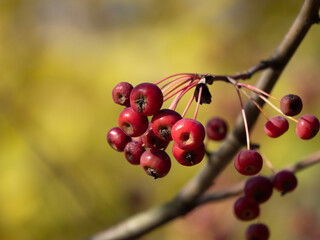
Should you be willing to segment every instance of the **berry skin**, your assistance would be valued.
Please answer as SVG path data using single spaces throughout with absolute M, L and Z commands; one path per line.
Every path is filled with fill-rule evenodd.
M 246 221 L 252 220 L 259 216 L 260 212 L 259 205 L 251 201 L 244 197 L 240 197 L 235 203 L 234 206 L 234 212 L 237 218 L 241 220 Z
M 209 139 L 217 141 L 222 140 L 226 137 L 227 132 L 228 128 L 226 123 L 224 119 L 218 118 L 211 118 L 207 123 L 206 128 L 206 132 Z
M 196 120 L 184 118 L 176 122 L 172 128 L 171 134 L 174 142 L 176 143 L 178 147 L 185 150 L 189 150 L 194 149 L 201 145 L 205 137 L 205 130 L 202 124 Z
M 149 149 L 151 150 L 146 150 L 141 156 L 140 160 L 140 164 L 144 170 L 147 174 L 154 177 L 154 179 L 159 178 L 161 178 L 167 175 L 170 170 L 171 166 L 171 162 L 170 158 L 166 152 L 162 150 L 154 149 Z
M 160 138 L 153 132 L 152 126 L 150 123 L 149 126 L 146 132 L 141 136 L 142 140 L 146 147 L 150 148 L 154 148 L 159 149 L 165 148 L 168 146 L 169 142 L 169 141 L 164 140 Z
M 240 173 L 244 175 L 254 175 L 258 173 L 262 169 L 263 161 L 261 155 L 257 152 L 253 150 L 243 150 L 237 154 L 234 164 L 237 171 Z
M 126 134 L 131 137 L 136 137 L 142 135 L 147 129 L 149 124 L 148 122 L 148 118 L 145 116 L 143 116 L 134 111 L 131 107 L 127 107 L 129 108 L 126 108 L 121 112 L 118 120 L 119 126 L 124 132 Z
M 257 176 L 247 180 L 247 181 L 244 188 L 244 193 L 246 198 L 258 204 L 260 204 L 266 201 L 271 197 L 273 190 L 273 185 L 269 178 L 268 178 L 261 176 Z
M 268 228 L 265 224 L 259 223 L 255 224 L 251 224 L 247 229 L 245 235 L 246 240 L 268 240 L 270 236 L 270 232 Z
M 205 154 L 205 147 L 203 143 L 199 146 L 196 148 L 192 150 L 184 150 L 180 148 L 174 143 L 173 145 L 172 152 L 175 158 L 181 165 L 188 166 L 192 166 L 197 164 L 201 162 Z
M 278 172 L 274 177 L 273 182 L 274 188 L 275 188 L 282 193 L 280 194 L 283 195 L 294 190 L 296 188 L 298 181 L 297 183 L 297 179 L 295 175 L 292 171 L 286 170 L 285 170 Z
M 132 141 L 128 143 L 127 143 L 125 147 L 124 152 L 126 158 L 128 162 L 134 165 L 139 165 L 140 163 L 140 158 L 142 154 L 145 150 L 145 148 L 138 142 Z
M 310 114 L 305 114 L 299 119 L 297 124 L 296 127 L 296 133 L 299 138 L 306 140 L 313 138 L 318 132 L 319 130 L 319 119 L 314 116 Z
M 163 103 L 163 95 L 160 89 L 157 85 L 150 83 L 141 83 L 132 89 L 130 96 L 130 104 L 133 109 L 138 113 L 145 116 L 149 116 L 153 115 L 159 111 Z
M 112 93 L 113 101 L 117 104 L 122 105 L 128 107 L 130 106 L 130 94 L 133 88 L 133 87 L 130 83 L 126 82 L 120 82 L 120 83 L 116 85 L 113 89 Z
M 168 141 L 172 141 L 171 131 L 174 124 L 181 119 L 182 119 L 181 115 L 175 111 L 170 109 L 162 109 L 154 115 L 151 121 L 152 127 L 154 132 L 158 137 Z
M 274 116 L 268 120 L 264 127 L 264 130 L 265 132 L 269 137 L 276 138 L 280 136 L 284 133 L 289 129 L 289 124 L 286 118 L 285 118 L 281 116 Z
M 131 141 L 131 138 L 124 133 L 119 127 L 115 127 L 111 129 L 110 129 L 108 133 L 107 134 L 107 141 L 112 148 L 117 151 L 122 152 L 123 152 L 125 147 L 127 143 Z
M 288 116 L 293 116 L 298 115 L 301 111 L 303 107 L 303 104 L 301 99 L 299 96 L 292 94 L 288 94 L 281 99 L 280 104 L 280 108 L 283 113 Z

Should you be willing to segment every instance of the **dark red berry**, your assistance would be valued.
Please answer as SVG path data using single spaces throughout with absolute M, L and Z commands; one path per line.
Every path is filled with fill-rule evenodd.
M 159 149 L 166 148 L 170 142 L 158 137 L 153 131 L 152 126 L 150 123 L 149 126 L 146 132 L 141 136 L 142 140 L 146 147 L 150 148 L 154 148 Z
M 205 154 L 205 147 L 203 143 L 201 145 L 194 149 L 190 150 L 184 150 L 180 148 L 174 143 L 173 145 L 172 152 L 176 160 L 181 164 L 185 166 L 192 166 L 197 164 L 201 162 Z
M 270 236 L 270 232 L 268 228 L 265 224 L 259 223 L 255 224 L 251 224 L 247 229 L 245 234 L 246 240 L 268 240 Z
M 300 113 L 303 107 L 303 104 L 301 99 L 299 96 L 292 94 L 288 94 L 281 99 L 280 104 L 280 108 L 283 113 L 288 116 L 294 116 Z
M 162 92 L 158 86 L 154 84 L 150 83 L 141 83 L 132 89 L 130 96 L 130 104 L 133 109 L 138 113 L 145 116 L 149 116 L 153 115 L 159 111 L 163 103 L 163 96 Z
M 296 127 L 296 133 L 299 138 L 307 140 L 313 138 L 318 133 L 319 129 L 319 119 L 314 116 L 310 114 L 305 114 L 299 119 L 297 124 Z
M 264 128 L 265 133 L 270 137 L 275 138 L 280 136 L 284 133 L 289 129 L 289 124 L 286 118 L 285 118 L 281 116 L 275 116 L 271 118 L 270 118 L 265 125 Z
M 152 176 L 156 179 L 157 178 L 161 178 L 167 175 L 170 170 L 171 166 L 171 162 L 170 158 L 166 152 L 162 150 L 154 149 L 149 149 L 151 150 L 146 150 L 142 155 L 140 159 L 140 164 L 144 170 L 148 175 Z
M 199 122 L 195 120 L 191 119 L 182 119 L 177 122 L 176 122 L 172 128 L 171 134 L 174 142 L 176 143 L 179 148 L 186 150 L 194 149 L 201 145 L 205 137 L 205 130 L 202 124 Z
M 113 99 L 116 104 L 122 105 L 128 107 L 130 106 L 130 94 L 133 88 L 133 87 L 130 83 L 126 82 L 120 82 L 120 83 L 116 85 L 113 89 L 112 94 Z
M 250 200 L 259 204 L 260 204 L 266 201 L 271 197 L 273 190 L 273 185 L 269 178 L 268 178 L 261 176 L 257 176 L 247 180 L 247 181 L 244 188 L 244 193 L 246 198 Z
M 207 123 L 206 128 L 206 132 L 209 139 L 217 141 L 224 139 L 226 137 L 227 131 L 228 128 L 225 120 L 220 118 L 211 118 Z
M 181 115 L 175 111 L 170 109 L 162 109 L 154 115 L 151 121 L 152 126 L 153 130 L 157 136 L 163 139 L 168 141 L 172 140 L 171 131 L 174 124 L 181 119 L 182 119 Z
M 287 194 L 285 193 L 290 192 L 292 191 L 296 188 L 297 184 L 297 179 L 295 175 L 292 171 L 286 170 L 284 170 L 279 172 L 274 176 L 273 183 L 274 187 L 279 191 L 280 191 L 282 195 Z
M 145 116 L 143 116 L 134 111 L 131 107 L 127 107 L 129 108 L 126 108 L 121 112 L 118 120 L 119 126 L 128 136 L 135 137 L 142 135 L 147 129 L 149 124 L 148 122 L 148 118 Z
M 259 205 L 251 201 L 244 197 L 240 197 L 235 203 L 234 206 L 234 212 L 237 218 L 244 221 L 248 221 L 254 219 L 259 216 L 260 212 Z
M 254 150 L 243 150 L 237 154 L 234 164 L 237 171 L 242 174 L 245 175 L 254 175 L 258 173 L 259 173 L 262 168 L 263 162 L 263 160 L 260 154 Z
M 124 151 L 125 156 L 129 163 L 136 165 L 140 164 L 140 158 L 142 154 L 145 150 L 145 148 L 138 142 L 132 141 L 126 144 Z
M 108 133 L 107 134 L 107 141 L 111 147 L 117 151 L 122 152 L 123 152 L 125 147 L 127 143 L 131 141 L 131 138 L 124 133 L 119 127 L 115 127 L 111 129 L 110 129 Z

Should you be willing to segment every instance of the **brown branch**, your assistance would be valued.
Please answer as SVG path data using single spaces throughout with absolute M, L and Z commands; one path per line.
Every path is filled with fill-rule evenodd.
M 127 239 L 134 239 L 155 228 L 160 226 L 173 219 L 183 215 L 196 207 L 200 196 L 211 186 L 214 180 L 234 157 L 234 156 L 245 143 L 245 134 L 241 114 L 237 119 L 234 130 L 226 139 L 222 144 L 218 151 L 210 155 L 208 163 L 202 171 L 187 183 L 174 199 L 160 206 L 157 206 L 133 216 L 107 229 L 101 231 L 88 238 L 88 240 Z M 305 1 L 297 17 L 283 40 L 268 61 L 272 63 L 271 67 L 264 71 L 256 84 L 257 87 L 267 92 L 270 92 L 283 70 L 308 31 L 312 24 L 316 23 L 318 19 L 318 12 L 320 4 L 320 0 L 305 0 Z M 245 108 L 249 129 L 251 129 L 259 115 L 259 111 L 253 103 L 249 102 Z M 263 102 L 255 96 L 252 97 L 262 106 Z

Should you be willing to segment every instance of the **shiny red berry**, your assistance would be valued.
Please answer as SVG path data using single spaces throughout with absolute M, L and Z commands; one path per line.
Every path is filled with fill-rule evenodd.
M 149 124 L 148 122 L 148 118 L 145 116 L 143 116 L 134 111 L 131 107 L 127 107 L 129 108 L 126 108 L 121 112 L 118 120 L 119 126 L 125 133 L 126 134 L 131 137 L 136 137 L 142 135 L 147 129 Z
M 297 124 L 296 127 L 296 133 L 298 137 L 305 140 L 313 138 L 318 133 L 319 129 L 319 122 L 318 118 L 313 115 L 309 114 L 305 114 L 299 119 Z
M 254 150 L 242 150 L 242 151 L 238 153 L 235 159 L 234 163 L 236 170 L 240 173 L 244 175 L 254 175 L 258 173 L 259 173 L 262 168 L 263 162 L 263 160 L 260 154 Z
M 153 115 L 159 111 L 163 103 L 163 96 L 162 92 L 158 86 L 154 84 L 150 83 L 141 83 L 132 89 L 130 96 L 130 104 L 133 109 L 138 113 L 145 116 L 149 116 Z
M 217 141 L 222 140 L 226 137 L 227 131 L 228 129 L 227 124 L 225 120 L 220 118 L 211 118 L 207 123 L 206 128 L 206 132 L 209 139 Z
M 234 204 L 234 212 L 237 218 L 241 220 L 246 221 L 252 220 L 259 216 L 260 212 L 259 205 L 256 203 L 251 201 L 244 197 L 240 197 Z
M 280 108 L 283 113 L 288 116 L 294 116 L 300 113 L 303 107 L 303 104 L 301 99 L 299 96 L 292 94 L 288 94 L 281 99 L 280 104 Z
M 178 162 L 182 165 L 187 166 L 192 166 L 197 164 L 201 162 L 205 154 L 205 147 L 203 143 L 201 145 L 194 149 L 190 150 L 184 150 L 178 147 L 174 142 L 172 150 L 173 155 Z
M 170 158 L 166 152 L 162 150 L 154 149 L 149 149 L 151 150 L 146 150 L 141 156 L 140 160 L 140 164 L 144 170 L 148 175 L 152 176 L 156 179 L 157 178 L 161 178 L 167 175 L 170 170 L 171 166 L 171 162 Z
M 142 154 L 145 150 L 145 148 L 138 142 L 132 141 L 126 144 L 128 145 L 125 146 L 124 153 L 126 158 L 128 162 L 134 165 L 136 165 L 140 164 L 140 158 Z
M 294 190 L 296 187 L 298 182 L 296 177 L 294 173 L 292 171 L 286 170 L 284 170 L 279 172 L 274 176 L 273 181 L 274 188 L 281 192 L 282 196 L 283 195 Z
M 271 197 L 273 190 L 273 185 L 270 179 L 262 176 L 256 176 L 254 177 L 249 179 L 246 183 L 244 189 L 244 193 L 246 198 L 250 200 L 259 204 L 260 204 L 266 201 Z
M 113 89 L 112 94 L 113 99 L 116 104 L 122 105 L 128 107 L 130 106 L 130 94 L 133 88 L 133 87 L 130 83 L 126 82 L 120 82 L 120 83 L 116 85 Z
M 270 137 L 275 138 L 280 136 L 284 133 L 289 129 L 289 124 L 286 118 L 285 118 L 281 116 L 275 116 L 271 118 L 270 118 L 265 125 L 264 128 L 265 133 Z
M 111 147 L 117 151 L 122 152 L 123 152 L 125 147 L 127 143 L 131 141 L 131 138 L 124 133 L 119 127 L 115 127 L 111 129 L 110 129 L 108 133 L 107 134 L 107 141 Z
M 268 228 L 265 224 L 259 223 L 255 224 L 251 224 L 247 229 L 245 233 L 246 240 L 268 240 L 270 236 L 270 232 Z
M 158 137 L 154 132 L 150 123 L 149 126 L 146 132 L 141 136 L 142 140 L 146 147 L 150 148 L 154 148 L 159 149 L 166 148 L 170 142 Z

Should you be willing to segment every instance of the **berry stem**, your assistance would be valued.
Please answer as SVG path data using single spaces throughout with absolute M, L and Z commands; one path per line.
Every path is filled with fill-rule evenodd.
M 171 97 L 178 93 L 179 93 L 173 101 L 169 108 L 170 109 L 175 110 L 177 106 L 178 103 L 184 94 L 190 90 L 192 88 L 198 84 L 196 83 L 190 83 L 192 82 L 188 83 L 188 85 L 178 91 L 174 94 L 171 94 L 171 96 L 166 98 L 165 100 L 164 98 L 164 101 L 168 100 Z M 179 92 L 180 90 L 180 94 Z
M 265 112 L 263 110 L 259 104 L 250 96 L 249 95 L 245 90 L 241 89 L 240 89 L 243 93 L 245 95 L 249 98 L 248 99 L 252 101 L 252 104 L 253 102 L 256 106 L 264 116 L 268 121 L 269 119 L 269 118 Z
M 276 171 L 273 165 L 269 159 L 265 156 L 263 156 L 263 159 L 266 165 L 272 172 L 274 175 L 276 172 Z
M 197 104 L 195 113 L 193 119 L 196 120 L 196 119 L 198 112 L 200 104 L 201 97 L 202 93 L 203 85 L 201 85 L 199 91 Z
M 191 77 L 196 75 L 192 73 L 176 73 L 178 74 L 174 74 L 167 77 L 163 79 L 162 79 L 155 83 L 155 85 L 157 85 L 163 82 L 168 79 L 172 78 L 176 76 L 180 76 L 182 75 L 189 76 Z
M 187 112 L 195 97 L 196 96 L 192 95 L 184 111 L 181 116 L 182 116 L 183 119 L 184 117 L 185 116 Z
M 268 97 L 278 101 L 280 102 L 280 99 L 277 98 L 263 91 L 262 90 L 251 85 L 246 84 L 242 83 L 238 83 L 239 86 L 244 87 L 254 92 L 258 95 L 262 94 Z
M 165 97 L 167 96 L 175 90 L 184 84 L 190 81 L 191 84 L 194 80 L 192 78 L 186 77 L 181 78 L 183 79 L 175 79 L 178 80 L 177 82 L 172 84 L 173 85 L 169 85 L 161 91 L 164 93 L 165 93 L 164 96 Z M 180 84 L 179 84 L 167 92 L 166 91 L 175 84 L 179 83 L 180 81 Z

